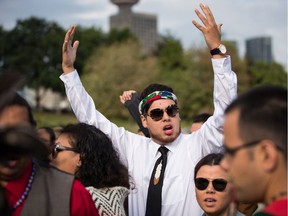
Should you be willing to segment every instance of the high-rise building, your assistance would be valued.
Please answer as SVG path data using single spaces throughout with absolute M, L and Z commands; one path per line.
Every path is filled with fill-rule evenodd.
M 262 61 L 267 63 L 271 63 L 273 62 L 272 51 L 272 41 L 271 37 L 256 37 L 258 38 L 253 38 L 246 40 L 246 57 L 253 63 L 257 62 L 258 61 Z
M 118 6 L 118 14 L 110 16 L 110 28 L 122 29 L 127 28 L 137 37 L 141 44 L 143 53 L 149 53 L 153 52 L 156 48 L 157 44 L 157 19 L 156 15 L 147 14 L 139 13 L 134 13 L 132 10 L 132 6 L 140 0 L 109 0 Z

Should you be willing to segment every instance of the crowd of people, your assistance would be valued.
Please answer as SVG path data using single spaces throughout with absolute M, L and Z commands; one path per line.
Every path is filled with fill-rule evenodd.
M 74 67 L 79 41 L 74 41 L 76 26 L 69 28 L 65 36 L 62 49 L 62 67 L 63 73 L 60 77 L 64 84 L 68 100 L 79 123 L 64 126 L 57 134 L 52 128 L 46 127 L 37 128 L 37 123 L 34 119 L 31 107 L 28 102 L 11 88 L 0 93 L 0 143 L 0 215 L 70 215 L 149 216 L 190 215 L 203 216 L 258 215 L 287 216 L 287 89 L 274 86 L 263 86 L 252 89 L 237 97 L 237 76 L 232 70 L 230 56 L 226 54 L 225 46 L 221 44 L 221 24 L 217 24 L 209 7 L 200 4 L 201 11 L 196 9 L 195 12 L 203 24 L 192 21 L 195 26 L 202 33 L 211 55 L 214 77 L 214 90 L 213 95 L 214 113 L 202 113 L 194 118 L 190 133 L 185 134 L 181 132 L 181 123 L 179 102 L 172 87 L 158 83 L 149 84 L 139 95 L 133 90 L 124 91 L 119 98 L 135 120 L 142 134 L 130 132 L 108 120 L 96 107 L 93 100 L 83 86 L 77 71 Z M 9 97 L 4 97 L 9 91 Z

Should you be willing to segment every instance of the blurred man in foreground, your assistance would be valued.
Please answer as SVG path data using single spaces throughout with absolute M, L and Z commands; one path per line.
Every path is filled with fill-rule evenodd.
M 256 214 L 264 215 L 287 216 L 287 119 L 287 89 L 273 86 L 265 86 L 256 88 L 242 95 L 229 105 L 225 112 L 226 116 L 224 126 L 224 146 L 226 153 L 221 165 L 229 174 L 235 190 L 236 199 L 241 202 L 249 202 L 253 203 L 257 202 L 264 203 L 265 207 L 263 211 Z

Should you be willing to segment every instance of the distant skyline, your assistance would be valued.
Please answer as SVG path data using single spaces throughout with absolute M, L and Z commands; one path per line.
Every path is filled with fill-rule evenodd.
M 181 41 L 185 49 L 196 46 L 205 46 L 205 43 L 200 32 L 194 26 L 191 22 L 194 19 L 200 22 L 195 14 L 194 10 L 199 7 L 200 3 L 209 5 L 214 14 L 215 18 L 218 23 L 223 23 L 222 31 L 223 35 L 223 39 L 236 41 L 238 46 L 240 56 L 243 57 L 245 49 L 245 40 L 257 37 L 267 36 L 272 38 L 273 54 L 275 61 L 283 65 L 287 71 L 287 67 L 287 0 L 216 0 L 207 0 L 203 1 L 195 0 L 139 0 L 138 4 L 133 7 L 133 11 L 139 13 L 145 13 L 157 15 L 158 19 L 158 33 L 163 34 L 169 32 L 174 36 Z M 62 27 L 67 28 L 73 24 L 78 24 L 85 27 L 95 27 L 100 28 L 105 32 L 109 32 L 109 16 L 117 13 L 117 6 L 113 4 L 108 0 L 51 0 L 47 1 L 41 0 L 0 0 L 0 24 L 6 29 L 10 29 L 14 27 L 17 19 L 23 20 L 33 16 L 44 18 L 48 21 L 55 21 Z

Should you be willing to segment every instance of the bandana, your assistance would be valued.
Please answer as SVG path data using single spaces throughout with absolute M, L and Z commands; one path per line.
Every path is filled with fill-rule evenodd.
M 170 99 L 177 103 L 177 99 L 176 95 L 171 92 L 167 91 L 155 91 L 145 97 L 144 99 L 140 101 L 139 106 L 139 111 L 141 115 L 146 105 L 149 104 L 154 101 L 160 99 Z

